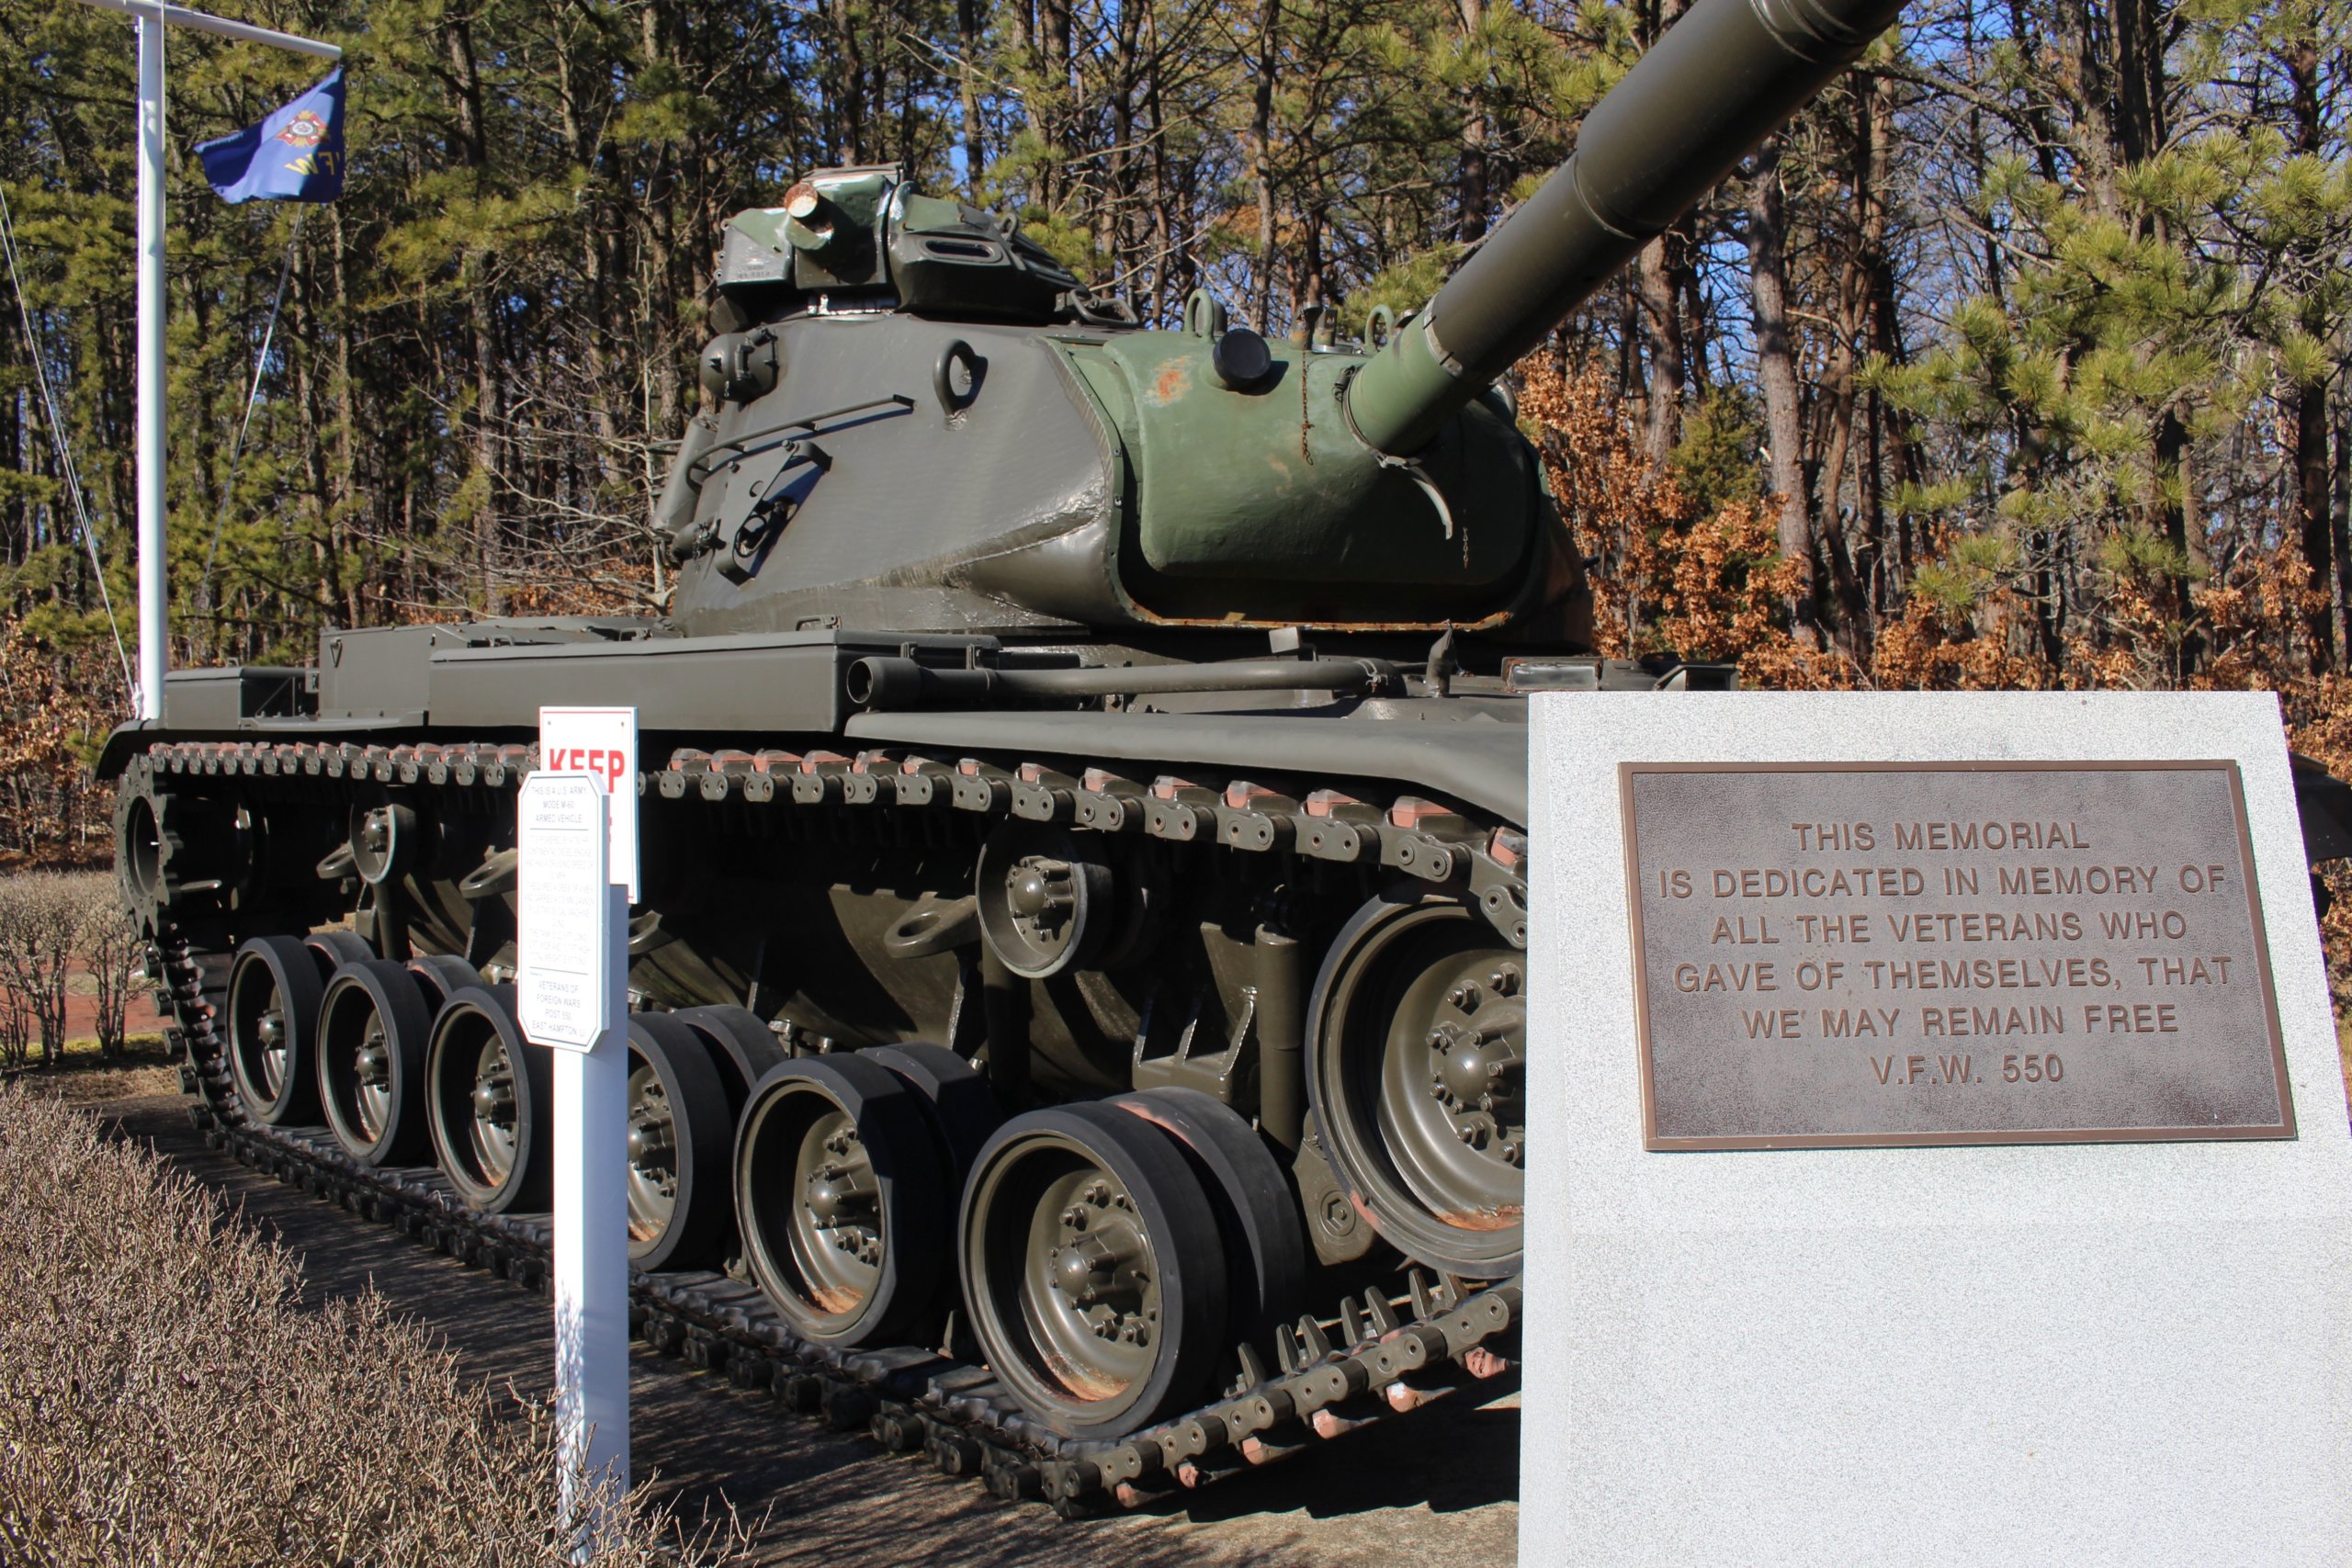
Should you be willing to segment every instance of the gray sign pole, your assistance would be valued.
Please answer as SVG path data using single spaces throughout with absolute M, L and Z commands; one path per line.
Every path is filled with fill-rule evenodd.
M 560 1506 L 564 1529 L 577 1556 L 592 1557 L 618 1521 L 617 1505 L 629 1485 L 628 1317 L 627 1171 L 628 908 L 636 863 L 636 710 L 548 708 L 541 711 L 541 768 L 526 778 L 519 804 L 518 1018 L 527 1040 L 553 1048 L 553 1287 Z
M 85 0 L 137 18 L 138 41 L 138 128 L 136 333 L 136 479 L 139 580 L 139 716 L 153 721 L 162 717 L 168 627 L 165 528 L 165 396 L 164 25 L 171 24 L 334 60 L 342 56 L 338 46 L 210 16 L 169 4 L 142 4 L 136 0 Z

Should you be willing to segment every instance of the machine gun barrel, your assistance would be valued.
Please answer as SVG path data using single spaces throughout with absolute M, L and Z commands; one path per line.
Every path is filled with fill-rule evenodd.
M 1611 276 L 1623 264 L 1721 180 L 1747 152 L 1835 78 L 1899 14 L 1903 0 L 1698 0 L 1586 117 L 1574 153 L 1350 382 L 1345 406 L 1353 430 L 1374 450 L 1397 458 L 1410 455 Z

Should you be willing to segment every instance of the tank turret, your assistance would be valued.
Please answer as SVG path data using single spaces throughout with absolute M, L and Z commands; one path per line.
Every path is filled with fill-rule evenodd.
M 1176 330 L 1146 330 L 989 213 L 917 193 L 890 167 L 823 170 L 795 186 L 781 208 L 739 215 L 728 228 L 719 273 L 721 334 L 704 355 L 704 376 L 721 411 L 690 431 L 659 513 L 681 568 L 674 621 L 686 633 L 795 630 L 831 615 L 912 631 L 1148 643 L 1165 628 L 1283 626 L 1386 634 L 1452 627 L 1494 644 L 1577 649 L 1589 642 L 1589 593 L 1496 377 L 1853 57 L 1899 9 L 1898 0 L 1702 0 L 1590 114 L 1574 155 L 1385 346 L 1263 339 L 1199 295 Z

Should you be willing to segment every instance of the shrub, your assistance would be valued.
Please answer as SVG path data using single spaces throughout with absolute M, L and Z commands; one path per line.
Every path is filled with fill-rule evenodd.
M 32 871 L 0 877 L 0 1066 L 22 1066 L 37 1038 L 45 1062 L 57 1062 L 67 1041 L 69 993 L 77 976 L 87 983 L 94 1006 L 92 1023 L 104 1057 L 117 1057 L 123 1050 L 132 972 L 140 952 L 137 935 L 120 908 L 113 878 L 102 873 Z
M 55 1063 L 62 1055 L 66 1040 L 68 982 L 86 919 L 82 886 L 88 878 L 56 872 L 33 872 L 0 878 L 0 981 L 18 1016 L 0 1039 L 0 1048 L 12 1053 L 6 1065 L 22 1066 L 31 1038 L 38 1038 L 44 1062 Z
M 226 1213 L 220 1199 L 141 1148 L 104 1138 L 88 1116 L 11 1085 L 0 1100 L 0 1562 L 39 1568 L 166 1563 L 201 1568 L 252 1564 L 382 1565 L 460 1564 L 509 1568 L 569 1562 L 553 1526 L 557 1483 L 550 1424 L 542 1406 L 493 1397 L 463 1379 L 452 1355 L 372 1295 L 304 1308 L 298 1264 Z M 594 1561 L 612 1568 L 718 1559 L 736 1551 L 737 1532 L 690 1538 L 640 1491 L 618 1504 L 615 1539 Z
M 75 950 L 94 992 L 93 1028 L 104 1057 L 120 1056 L 126 1043 L 128 1010 L 134 969 L 142 949 L 137 931 L 121 906 L 114 879 L 99 872 L 73 874 L 73 897 L 80 914 Z

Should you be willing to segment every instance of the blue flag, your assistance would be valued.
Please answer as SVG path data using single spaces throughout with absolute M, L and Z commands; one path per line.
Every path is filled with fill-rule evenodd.
M 255 125 L 196 147 L 209 182 L 220 197 L 232 204 L 256 198 L 327 202 L 340 196 L 345 175 L 343 118 L 345 99 L 342 70 L 339 66 L 311 90 Z

